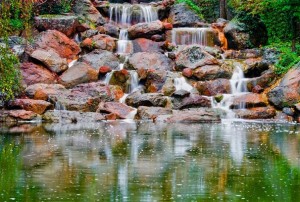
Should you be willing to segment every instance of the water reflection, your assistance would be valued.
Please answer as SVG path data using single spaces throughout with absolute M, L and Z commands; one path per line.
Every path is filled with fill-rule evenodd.
M 239 200 L 256 201 L 300 201 L 300 163 L 299 159 L 300 151 L 300 141 L 299 126 L 292 125 L 246 123 L 198 124 L 172 124 L 145 122 L 104 122 L 95 124 L 72 124 L 68 125 L 54 124 L 7 126 L 1 126 L 0 145 L 0 201 L 9 200 L 24 201 L 34 199 L 38 201 L 183 201 Z

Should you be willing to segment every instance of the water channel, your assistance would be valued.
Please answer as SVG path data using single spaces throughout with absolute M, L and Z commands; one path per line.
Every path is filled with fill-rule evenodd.
M 292 124 L 223 121 L 222 123 L 208 124 L 175 124 L 128 121 L 115 121 L 92 124 L 72 124 L 68 125 L 54 124 L 27 124 L 11 126 L 0 125 L 0 201 L 300 201 L 300 126 Z

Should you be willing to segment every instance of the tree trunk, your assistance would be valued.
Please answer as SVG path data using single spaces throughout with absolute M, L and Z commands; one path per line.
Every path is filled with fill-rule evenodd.
M 222 18 L 227 19 L 227 15 L 226 8 L 227 8 L 226 3 L 227 5 L 226 0 L 219 0 L 219 2 L 220 8 L 219 6 L 220 10 L 220 18 Z

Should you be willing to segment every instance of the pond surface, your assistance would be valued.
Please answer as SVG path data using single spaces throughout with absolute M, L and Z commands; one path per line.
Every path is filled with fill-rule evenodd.
M 68 125 L 52 124 L 25 124 L 17 126 L 0 126 L 0 201 L 222 201 L 300 201 L 300 125 L 247 123 L 243 122 L 212 124 L 171 124 L 144 122 L 104 122 L 95 124 L 73 124 Z

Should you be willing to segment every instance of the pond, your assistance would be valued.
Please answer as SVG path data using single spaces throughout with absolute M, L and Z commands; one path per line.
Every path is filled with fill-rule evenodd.
M 27 124 L 12 126 L 0 125 L 0 201 L 222 201 L 300 201 L 300 126 L 291 124 L 258 123 L 244 122 L 226 122 L 211 124 L 173 124 L 144 122 L 116 121 L 93 124 Z

